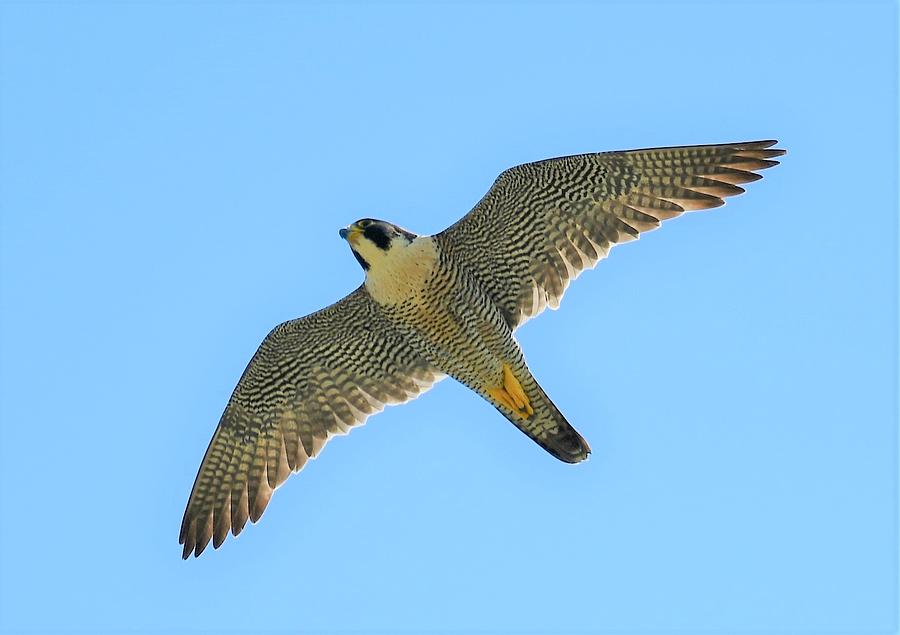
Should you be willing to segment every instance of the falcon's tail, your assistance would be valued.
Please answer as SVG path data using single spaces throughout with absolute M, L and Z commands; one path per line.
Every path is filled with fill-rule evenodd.
M 577 463 L 586 459 L 591 451 L 587 441 L 572 427 L 529 372 L 525 369 L 517 373 L 508 366 L 504 366 L 504 377 L 502 385 L 488 390 L 488 397 L 505 417 L 538 444 L 559 460 L 569 463 Z

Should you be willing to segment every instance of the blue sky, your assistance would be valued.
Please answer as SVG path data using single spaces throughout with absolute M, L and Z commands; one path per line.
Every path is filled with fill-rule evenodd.
M 3 3 L 0 12 L 0 626 L 3 632 L 441 631 L 616 632 L 890 632 L 898 627 L 897 384 L 897 3 L 832 4 L 459 4 L 123 3 Z M 336 230 L 364 215 L 386 218 L 422 234 L 438 231 L 468 211 L 502 169 L 520 163 L 570 153 L 777 137 L 790 154 L 726 208 L 689 215 L 615 251 L 571 288 L 562 305 L 518 332 L 534 375 L 594 448 L 590 461 L 573 467 L 553 460 L 482 401 L 451 381 L 329 444 L 322 456 L 278 491 L 261 522 L 200 559 L 182 562 L 176 536 L 191 483 L 224 404 L 250 356 L 270 327 L 331 303 L 358 285 L 363 274 Z

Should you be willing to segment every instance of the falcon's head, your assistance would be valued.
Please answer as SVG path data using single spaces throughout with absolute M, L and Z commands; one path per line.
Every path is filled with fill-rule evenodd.
M 366 218 L 362 219 L 339 231 L 340 236 L 348 242 L 354 255 L 364 270 L 368 271 L 373 266 L 377 267 L 383 262 L 390 259 L 396 250 L 405 248 L 418 236 L 389 222 Z

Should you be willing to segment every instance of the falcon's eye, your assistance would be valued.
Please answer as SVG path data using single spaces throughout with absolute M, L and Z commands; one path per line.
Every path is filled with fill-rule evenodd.
M 360 228 L 364 228 L 370 225 L 371 225 L 372 221 L 368 219 L 364 219 L 364 220 L 359 221 L 358 225 Z

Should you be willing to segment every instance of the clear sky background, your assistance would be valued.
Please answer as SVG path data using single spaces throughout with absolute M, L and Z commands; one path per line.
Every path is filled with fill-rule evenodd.
M 897 3 L 464 5 L 233 3 L 47 3 L 5 3 L 0 10 L 1 396 L 0 423 L 0 629 L 4 632 L 442 631 L 615 632 L 891 632 L 898 627 L 897 384 Z M 336 230 L 361 216 L 383 217 L 423 234 L 439 231 L 468 211 L 504 167 L 573 152 L 777 138 L 790 154 L 724 208 L 685 216 L 614 253 L 571 287 L 559 312 L 548 312 L 518 332 L 533 372 L 594 450 L 589 462 L 569 467 L 546 454 L 477 397 L 448 379 L 414 403 L 391 409 L 339 440 L 277 492 L 262 522 L 197 560 L 182 562 L 176 536 L 192 481 L 226 400 L 250 357 L 270 327 L 336 301 L 359 284 L 363 274 Z

